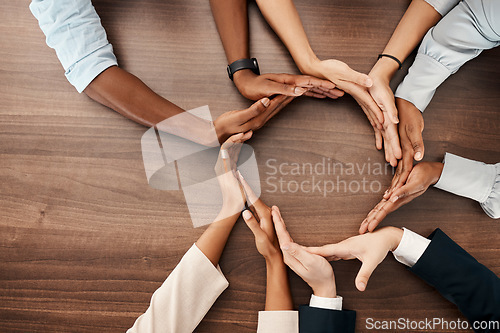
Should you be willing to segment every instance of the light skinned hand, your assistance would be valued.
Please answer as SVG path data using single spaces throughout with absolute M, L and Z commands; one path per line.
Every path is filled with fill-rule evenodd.
M 336 99 L 344 95 L 344 92 L 335 88 L 335 84 L 327 80 L 323 80 L 315 77 L 303 75 L 281 74 L 270 73 L 258 75 L 249 70 L 240 70 L 234 74 L 233 78 L 236 86 L 243 96 L 251 100 L 256 100 L 265 97 L 270 97 L 274 95 L 283 95 L 295 97 L 303 95 L 318 98 L 328 98 Z
M 403 234 L 403 230 L 395 227 L 385 227 L 374 232 L 352 237 L 338 243 L 326 245 L 319 247 L 309 247 L 305 249 L 309 252 L 325 257 L 328 261 L 337 260 L 346 260 L 357 259 L 361 261 L 362 265 L 356 277 L 355 282 L 356 288 L 360 291 L 364 291 L 373 272 L 377 267 L 385 258 L 388 252 L 396 249 L 400 242 Z
M 281 252 L 280 252 L 278 240 L 275 232 L 271 214 L 271 208 L 266 205 L 261 199 L 257 197 L 249 185 L 238 170 L 239 180 L 243 187 L 247 197 L 247 201 L 251 208 L 255 212 L 255 216 L 250 210 L 243 211 L 242 215 L 244 220 L 249 228 L 255 236 L 255 241 L 258 252 L 269 262 L 275 260 L 282 262 Z
M 336 289 L 334 273 L 331 265 L 326 259 L 319 255 L 306 251 L 304 247 L 294 242 L 287 230 L 285 224 L 278 207 L 272 206 L 272 217 L 274 225 L 283 254 L 284 262 L 312 288 L 314 295 L 322 297 L 332 298 L 336 297 Z
M 220 143 L 225 141 L 232 135 L 238 133 L 244 133 L 251 130 L 254 131 L 261 128 L 265 123 L 292 101 L 296 97 L 279 95 L 271 99 L 266 97 L 261 99 L 253 104 L 249 108 L 242 110 L 228 111 L 217 118 L 214 122 L 214 126 Z
M 414 166 L 405 184 L 393 192 L 389 199 L 384 198 L 370 211 L 365 219 L 361 224 L 359 231 L 360 235 L 368 231 L 372 232 L 377 226 L 387 215 L 421 195 L 427 190 L 429 186 L 437 183 L 441 175 L 443 167 L 443 164 L 438 162 L 422 162 Z
M 236 134 L 228 138 L 222 145 L 219 152 L 218 159 L 214 168 L 222 194 L 223 202 L 221 211 L 215 221 L 221 220 L 239 213 L 243 209 L 246 198 L 240 189 L 240 185 L 235 173 L 237 163 L 243 142 L 251 138 L 253 133 L 250 130 L 249 132 Z
M 399 134 L 402 151 L 402 158 L 399 162 L 394 176 L 391 185 L 384 195 L 384 199 L 388 199 L 392 195 L 393 191 L 401 187 L 406 181 L 413 167 L 413 160 L 420 161 L 424 156 L 424 143 L 422 138 L 422 134 L 424 127 L 424 121 L 421 112 L 411 103 L 403 99 L 396 98 L 396 104 L 398 108 L 400 121 L 399 126 Z

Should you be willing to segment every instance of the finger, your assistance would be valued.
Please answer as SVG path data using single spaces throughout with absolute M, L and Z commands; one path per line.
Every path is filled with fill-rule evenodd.
M 248 210 L 244 210 L 242 213 L 243 218 L 247 225 L 254 235 L 256 239 L 257 238 L 261 237 L 263 235 L 263 231 L 260 227 L 259 223 L 252 213 Z
M 313 254 L 312 254 L 308 252 L 298 244 L 291 242 L 293 243 L 288 243 L 287 246 L 282 246 L 282 250 L 287 252 L 288 254 L 302 264 L 302 265 L 306 270 L 313 265 Z
M 390 90 L 379 93 L 382 95 L 376 96 L 375 100 L 382 111 L 387 113 L 391 122 L 395 124 L 399 123 L 398 115 L 398 111 L 395 104 L 394 96 L 389 87 L 388 89 Z
M 308 252 L 322 256 L 326 258 L 334 257 L 346 260 L 354 259 L 355 257 L 351 254 L 347 242 L 341 242 L 334 244 L 329 244 L 319 247 L 307 247 L 305 248 Z
M 385 192 L 383 196 L 384 199 L 389 199 L 399 180 L 399 179 L 401 176 L 401 171 L 403 167 L 403 162 L 404 161 L 400 160 L 394 174 L 393 178 L 389 187 Z
M 272 218 L 280 246 L 286 247 L 289 244 L 293 242 L 293 240 L 287 230 L 286 227 L 285 223 L 282 217 L 278 207 L 274 206 L 273 205 L 272 212 Z
M 359 291 L 364 291 L 366 288 L 369 279 L 374 270 L 375 270 L 377 266 L 378 265 L 368 261 L 364 261 L 356 277 L 355 282 L 356 286 Z
M 422 132 L 417 129 L 413 127 L 407 127 L 406 130 L 407 135 L 411 143 L 412 149 L 413 147 L 414 154 L 413 158 L 417 161 L 423 160 L 422 159 L 424 155 L 424 145 L 422 137 Z
M 258 116 L 260 114 L 265 111 L 268 106 L 269 106 L 270 102 L 269 98 L 265 97 L 254 103 L 248 108 L 244 110 L 239 111 L 238 114 L 237 119 L 240 124 L 243 124 Z M 242 132 L 246 132 L 250 129 L 245 129 L 247 130 L 242 130 Z
M 321 87 L 325 89 L 335 89 L 335 84 L 329 80 L 325 80 L 317 78 L 312 76 L 304 75 L 280 74 L 269 73 L 271 74 L 265 74 L 266 78 L 277 82 L 295 86 L 309 88 L 313 87 L 317 87 L 317 88 Z
M 374 128 L 375 139 L 376 147 L 379 150 L 381 150 L 383 146 L 383 140 L 381 132 L 376 128 Z
M 370 87 L 374 84 L 373 83 L 372 79 L 367 75 L 356 71 L 352 69 L 348 66 L 344 66 L 340 71 L 341 75 L 340 79 L 344 81 L 349 81 L 358 85 L 365 87 Z
M 316 98 L 322 99 L 327 98 L 325 97 L 327 96 L 322 93 L 317 93 L 311 90 L 307 92 L 303 95 L 306 96 Z
M 242 185 L 244 189 L 247 199 L 248 204 L 254 207 L 259 217 L 259 218 L 265 214 L 270 208 L 262 202 L 256 194 L 255 194 L 250 186 L 240 173 L 239 174 L 239 178 Z
M 401 159 L 402 157 L 402 153 L 397 127 L 397 125 L 390 123 L 388 124 L 384 124 L 384 138 L 387 142 L 387 146 L 391 146 L 392 155 L 393 155 L 395 159 Z M 391 165 L 395 167 L 398 164 L 394 163 L 396 164 L 391 163 Z
M 267 80 L 265 84 L 265 89 L 267 92 L 268 96 L 274 95 L 278 95 L 295 96 L 295 97 L 300 96 L 307 92 L 309 90 L 305 87 L 303 87 L 282 83 L 276 82 L 271 80 Z

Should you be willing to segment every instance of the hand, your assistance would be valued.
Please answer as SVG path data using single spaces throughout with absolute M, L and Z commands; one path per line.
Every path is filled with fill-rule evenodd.
M 252 130 L 254 131 L 260 128 L 270 119 L 292 101 L 295 97 L 279 95 L 272 99 L 264 98 L 256 102 L 246 109 L 242 110 L 229 111 L 221 115 L 214 121 L 214 125 L 218 138 L 221 143 L 227 140 L 228 137 L 236 133 L 244 133 Z
M 321 61 L 316 58 L 304 71 L 308 74 L 321 78 L 327 79 L 334 83 L 338 89 L 340 89 L 351 95 L 359 104 L 374 128 L 382 129 L 382 124 L 384 120 L 382 112 L 377 105 L 368 92 L 367 88 L 372 86 L 372 80 L 368 75 L 357 72 L 353 70 L 346 64 L 340 61 L 332 59 Z
M 385 227 L 374 232 L 356 236 L 347 239 L 339 243 L 326 245 L 319 247 L 310 247 L 305 249 L 310 253 L 320 255 L 330 261 L 335 260 L 350 260 L 356 258 L 363 263 L 355 279 L 355 285 L 359 291 L 364 291 L 371 275 L 376 268 L 384 259 L 389 251 L 394 251 L 400 243 L 403 234 L 403 230 L 395 227 Z
M 218 221 L 239 213 L 243 209 L 246 198 L 240 187 L 238 180 L 235 175 L 238 158 L 244 141 L 250 139 L 252 135 L 252 131 L 236 134 L 232 136 L 223 143 L 220 150 L 218 159 L 215 166 L 215 170 L 222 194 L 223 202 L 221 211 L 216 219 Z
M 261 199 L 257 197 L 251 188 L 238 171 L 239 179 L 247 196 L 247 202 L 251 204 L 253 210 L 255 211 L 257 218 L 248 210 L 245 210 L 242 214 L 243 218 L 255 237 L 256 246 L 259 253 L 265 258 L 267 262 L 277 261 L 282 263 L 282 259 L 278 241 L 272 221 L 271 210 Z
M 310 286 L 313 290 L 314 295 L 322 297 L 332 298 L 336 297 L 336 288 L 334 274 L 332 267 L 324 257 L 306 251 L 304 247 L 293 242 L 287 230 L 278 207 L 273 206 L 272 211 L 272 216 L 277 235 L 282 249 L 285 263 Z
M 233 78 L 236 86 L 243 96 L 251 100 L 256 100 L 265 97 L 270 97 L 278 94 L 296 97 L 303 95 L 319 98 L 324 98 L 328 97 L 334 99 L 343 96 L 344 92 L 334 88 L 336 85 L 329 81 L 316 78 L 311 76 L 284 74 L 264 74 L 258 75 L 249 70 L 240 70 L 234 74 Z
M 413 159 L 420 162 L 424 155 L 424 145 L 422 137 L 422 132 L 424 128 L 424 121 L 421 112 L 411 103 L 403 99 L 397 98 L 396 102 L 399 112 L 400 121 L 399 128 L 399 134 L 402 150 L 402 158 L 399 162 L 390 187 L 384 195 L 384 199 L 389 199 L 393 191 L 402 186 L 406 181 L 413 167 Z
M 439 180 L 444 164 L 437 162 L 421 162 L 413 168 L 407 180 L 405 185 L 399 188 L 393 192 L 389 199 L 383 198 L 369 213 L 360 226 L 359 233 L 362 234 L 368 231 L 372 232 L 381 221 L 390 213 L 421 195 L 427 190 L 429 186 L 435 184 Z

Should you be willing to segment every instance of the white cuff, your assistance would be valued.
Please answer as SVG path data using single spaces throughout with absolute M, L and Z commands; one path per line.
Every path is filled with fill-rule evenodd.
M 299 331 L 298 311 L 259 311 L 258 318 L 258 322 L 257 333 L 298 333 Z
M 321 308 L 325 309 L 336 310 L 342 310 L 342 303 L 343 299 L 342 297 L 337 295 L 335 298 L 329 298 L 317 296 L 313 294 L 312 293 L 309 305 L 311 307 Z
M 451 75 L 451 71 L 437 60 L 425 54 L 419 52 L 417 55 L 413 64 L 409 69 L 408 73 L 398 87 L 394 96 L 408 101 L 415 105 L 421 112 L 423 112 L 432 99 L 437 88 L 443 82 Z
M 432 6 L 441 16 L 445 16 L 452 8 L 458 4 L 460 0 L 425 0 L 428 4 Z
M 404 232 L 400 243 L 396 249 L 393 253 L 396 260 L 405 265 L 411 267 L 418 261 L 423 254 L 427 248 L 431 241 L 428 239 L 408 229 L 403 228 Z
M 446 153 L 444 159 L 444 167 L 440 179 L 434 186 L 437 188 L 450 192 L 454 194 L 472 199 L 479 202 L 485 211 L 490 217 L 495 218 L 500 217 L 500 163 L 493 165 L 471 160 L 452 154 Z

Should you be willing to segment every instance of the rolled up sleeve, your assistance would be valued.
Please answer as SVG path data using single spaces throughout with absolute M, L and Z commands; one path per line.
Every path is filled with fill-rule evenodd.
M 257 333 L 299 333 L 299 316 L 298 311 L 259 311 L 258 325 L 257 329 Z
M 30 5 L 30 10 L 37 20 L 42 31 L 45 35 L 47 45 L 55 50 L 56 54 L 64 69 L 66 78 L 80 93 L 89 85 L 91 81 L 107 68 L 117 65 L 117 61 L 113 51 L 112 45 L 108 42 L 106 33 L 96 12 L 90 0 L 33 0 Z

